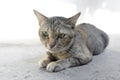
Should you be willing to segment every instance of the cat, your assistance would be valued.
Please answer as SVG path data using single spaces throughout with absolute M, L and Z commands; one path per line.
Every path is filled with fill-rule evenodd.
M 82 23 L 78 25 L 76 25 L 76 23 L 78 19 L 81 14 L 81 12 L 80 12 L 73 16 L 69 18 L 61 17 L 49 17 L 49 18 L 42 14 L 36 10 L 33 10 L 38 20 L 39 24 L 39 36 L 42 43 L 48 50 L 48 51 L 45 57 L 42 58 L 39 62 L 40 69 L 41 68 L 46 68 L 47 71 L 52 72 L 57 72 L 63 70 L 67 68 L 83 65 L 89 63 L 92 59 L 93 55 L 97 55 L 103 52 L 104 50 L 107 46 L 109 42 L 109 38 L 107 34 L 101 30 L 97 28 L 93 25 L 88 23 Z

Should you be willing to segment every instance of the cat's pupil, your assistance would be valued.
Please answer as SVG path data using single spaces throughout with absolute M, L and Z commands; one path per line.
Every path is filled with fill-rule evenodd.
M 58 37 L 60 38 L 64 38 L 65 34 L 63 33 L 61 33 L 61 35 L 60 33 Z
M 46 32 L 42 32 L 42 34 L 44 37 L 48 37 L 48 33 Z

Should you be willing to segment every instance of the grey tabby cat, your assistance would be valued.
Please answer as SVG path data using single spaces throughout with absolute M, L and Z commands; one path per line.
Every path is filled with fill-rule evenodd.
M 76 26 L 75 27 L 76 22 L 78 19 L 81 13 L 79 13 L 69 18 L 61 17 L 53 17 L 49 18 L 45 16 L 39 12 L 35 10 L 34 11 L 35 15 L 36 15 L 39 22 L 40 27 L 39 29 L 39 33 L 40 39 L 43 44 L 48 50 L 46 57 L 42 57 L 44 58 L 40 60 L 39 64 L 42 69 L 42 67 L 46 68 L 47 71 L 51 72 L 55 72 L 60 71 L 67 68 L 71 67 L 78 66 L 85 64 L 86 64 L 92 60 L 92 56 L 95 55 L 99 54 L 104 51 L 104 50 L 108 44 L 109 40 L 109 39 L 106 33 L 104 32 L 92 25 L 87 23 L 83 23 Z

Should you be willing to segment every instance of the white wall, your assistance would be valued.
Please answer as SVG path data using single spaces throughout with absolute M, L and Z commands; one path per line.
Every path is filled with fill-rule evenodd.
M 106 32 L 110 34 L 118 34 L 120 33 L 119 29 L 120 23 L 119 24 L 120 18 L 120 4 L 119 6 L 120 1 L 118 0 L 0 0 L 0 41 L 14 40 L 29 39 L 38 39 L 38 28 L 39 28 L 37 20 L 34 14 L 33 13 L 33 9 L 36 9 L 45 15 L 49 17 L 52 16 L 62 16 L 69 17 L 75 14 L 80 11 L 82 12 L 81 18 L 79 18 L 79 23 L 83 22 L 87 22 L 91 23 L 95 25 Z
M 82 18 L 78 21 L 81 22 L 87 22 L 91 23 L 95 25 L 109 34 L 118 34 L 120 33 L 119 28 L 120 30 L 120 0 L 76 0 L 77 9 L 78 11 L 82 11 L 83 15 L 82 13 Z
M 38 24 L 37 19 L 33 12 L 33 9 L 36 9 L 47 16 L 55 16 L 53 15 L 65 16 L 67 17 L 72 15 L 76 13 L 76 8 L 75 4 L 69 3 L 71 4 L 67 3 L 66 3 L 60 0 L 0 0 L 0 41 L 14 40 L 29 39 L 34 39 L 38 38 L 38 28 L 39 28 Z M 70 13 L 71 12 L 73 13 Z

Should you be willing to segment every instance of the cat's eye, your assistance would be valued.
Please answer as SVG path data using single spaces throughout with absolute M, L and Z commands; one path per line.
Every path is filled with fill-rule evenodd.
M 47 32 L 43 31 L 45 32 L 42 32 L 42 34 L 44 37 L 48 37 L 49 36 Z
M 65 34 L 63 33 L 61 33 L 61 35 L 60 33 L 58 37 L 60 38 L 64 38 Z

